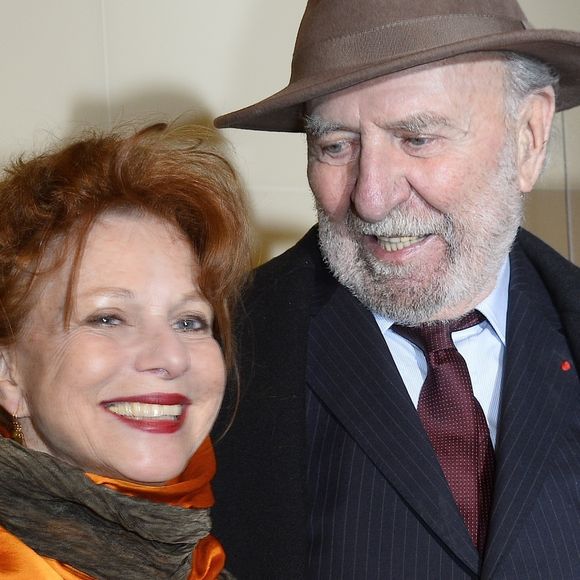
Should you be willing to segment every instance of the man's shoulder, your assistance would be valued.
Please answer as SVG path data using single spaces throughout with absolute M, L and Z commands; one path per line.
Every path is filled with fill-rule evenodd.
M 562 323 L 574 359 L 580 364 L 580 299 L 580 269 L 538 238 L 525 230 L 521 230 L 518 235 L 514 250 L 522 252 L 535 272 L 539 277 Z
M 572 293 L 577 296 L 580 289 L 580 268 L 575 265 L 547 244 L 531 233 L 521 228 L 518 234 L 516 243 L 540 275 L 545 285 L 551 294 L 564 295 Z

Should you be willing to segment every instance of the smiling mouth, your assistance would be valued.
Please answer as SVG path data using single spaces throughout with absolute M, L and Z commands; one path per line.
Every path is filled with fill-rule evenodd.
M 167 405 L 161 404 L 155 404 L 140 402 L 115 402 L 105 405 L 108 411 L 114 414 L 133 420 L 171 420 L 178 421 L 184 410 L 184 405 L 180 404 Z
M 405 236 L 391 237 L 375 236 L 381 248 L 388 252 L 393 252 L 407 248 L 427 238 L 426 234 L 421 236 Z

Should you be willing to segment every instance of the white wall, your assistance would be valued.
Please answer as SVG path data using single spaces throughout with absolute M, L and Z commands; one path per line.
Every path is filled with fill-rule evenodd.
M 37 149 L 58 137 L 75 134 L 87 124 L 108 128 L 131 119 L 143 123 L 184 114 L 206 123 L 219 114 L 250 104 L 282 88 L 287 83 L 294 37 L 307 0 L 62 0 L 0 0 L 0 74 L 3 106 L 0 112 L 0 162 L 24 150 Z M 316 220 L 305 176 L 304 137 L 296 135 L 227 130 L 236 152 L 236 162 L 249 189 L 262 248 L 261 258 L 265 258 L 288 246 Z M 575 262 L 580 261 L 580 162 L 580 110 L 565 114 L 565 132 L 570 196 L 566 203 L 562 131 L 556 137 L 552 165 L 531 199 L 528 224 L 562 252 L 568 254 L 567 223 L 575 220 Z M 520 0 L 534 25 L 580 29 L 580 10 L 577 0 Z

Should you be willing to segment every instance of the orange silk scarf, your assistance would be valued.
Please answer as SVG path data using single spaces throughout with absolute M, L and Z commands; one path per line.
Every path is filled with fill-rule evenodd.
M 86 475 L 98 485 L 104 485 L 118 492 L 156 502 L 165 503 L 186 508 L 210 508 L 214 502 L 210 482 L 214 475 L 216 467 L 213 447 L 208 436 L 191 459 L 185 471 L 176 479 L 163 486 L 150 486 L 118 480 L 89 473 Z M 4 529 L 0 527 L 0 575 L 2 579 L 19 580 L 28 580 L 32 578 L 47 579 L 89 579 L 89 576 L 67 565 L 52 559 L 40 556 L 18 539 Z M 198 542 L 194 552 L 192 570 L 188 580 L 215 580 L 222 570 L 225 562 L 225 553 L 220 543 L 211 534 Z
M 150 486 L 112 479 L 89 473 L 86 474 L 91 480 L 100 485 L 104 485 L 114 490 L 127 495 L 135 496 L 155 502 L 160 502 L 185 508 L 210 508 L 214 503 L 214 498 L 210 484 L 211 480 L 215 474 L 216 467 L 215 456 L 212 444 L 208 436 L 193 456 L 184 472 L 175 479 L 163 486 Z M 223 548 L 216 538 L 210 535 L 198 542 L 194 552 L 193 567 L 189 580 L 208 580 L 217 578 L 225 563 L 225 554 Z

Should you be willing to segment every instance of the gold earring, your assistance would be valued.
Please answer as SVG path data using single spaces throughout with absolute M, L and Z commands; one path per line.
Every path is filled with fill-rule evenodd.
M 25 440 L 21 425 L 16 415 L 12 415 L 12 429 L 11 438 L 20 445 L 25 446 Z

